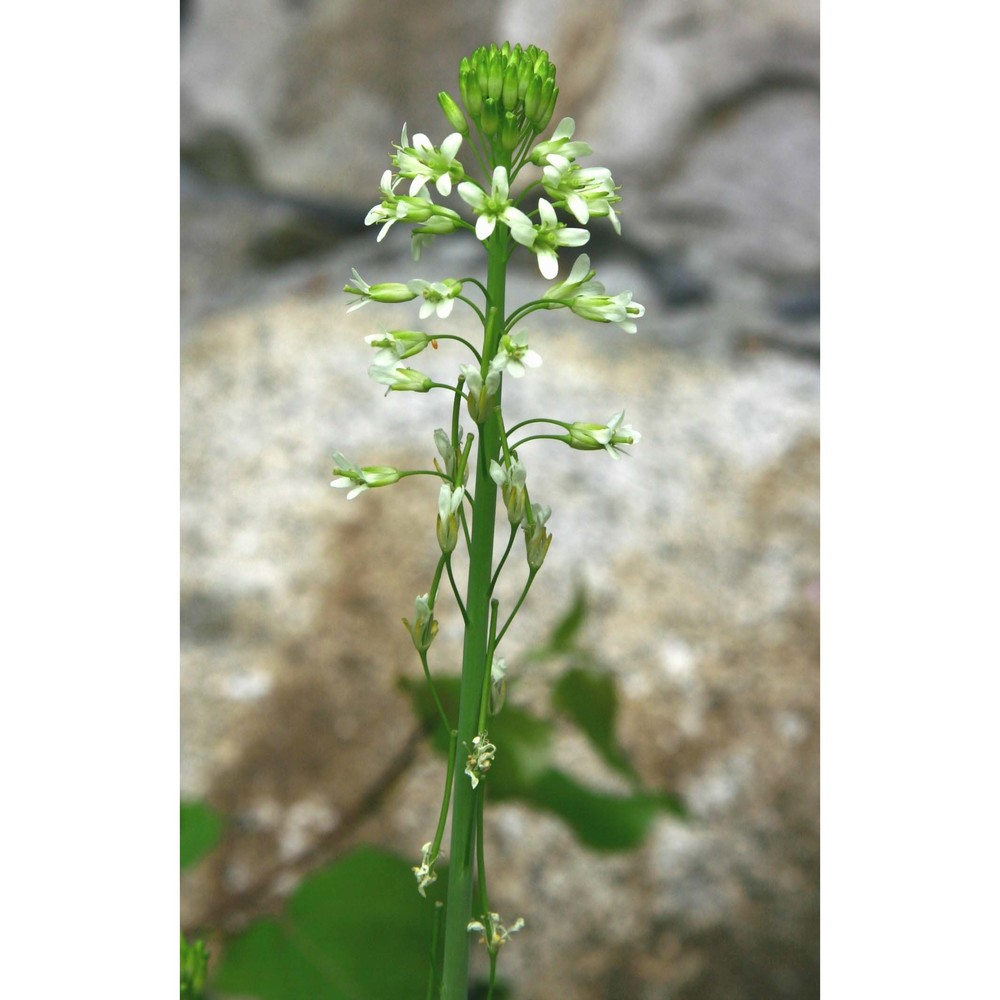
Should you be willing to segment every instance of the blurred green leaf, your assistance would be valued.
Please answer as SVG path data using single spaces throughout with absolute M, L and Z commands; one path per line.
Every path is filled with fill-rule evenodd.
M 202 802 L 180 802 L 180 866 L 182 870 L 197 861 L 211 850 L 220 839 L 223 827 L 223 821 L 219 814 Z
M 307 878 L 292 895 L 281 918 L 259 920 L 226 947 L 212 987 L 219 992 L 266 1000 L 408 1000 L 424 995 L 429 971 L 434 903 L 418 895 L 409 861 L 371 848 L 360 848 L 331 866 Z M 439 890 L 444 878 L 440 878 L 433 891 Z
M 182 932 L 180 938 L 180 1000 L 202 1000 L 209 954 L 203 941 L 198 939 L 189 945 Z
M 561 817 L 574 831 L 580 841 L 594 848 L 605 850 L 626 850 L 638 846 L 644 838 L 651 823 L 658 813 L 667 812 L 682 816 L 684 810 L 676 796 L 666 793 L 638 793 L 626 796 L 604 794 L 587 788 L 561 771 L 550 769 L 537 779 L 523 798 L 538 808 L 550 811 Z
M 572 605 L 561 620 L 555 626 L 544 653 L 550 655 L 568 652 L 573 648 L 576 637 L 586 617 L 588 610 L 586 591 L 581 585 L 576 591 Z
M 617 742 L 615 728 L 618 705 L 617 689 L 613 678 L 606 673 L 580 668 L 572 668 L 562 675 L 553 691 L 553 704 L 582 730 L 607 763 L 634 783 L 638 780 L 634 768 Z
M 490 723 L 490 737 L 499 748 L 489 779 L 490 794 L 498 799 L 523 796 L 550 766 L 552 737 L 554 726 L 550 720 L 540 719 L 515 706 L 507 705 Z

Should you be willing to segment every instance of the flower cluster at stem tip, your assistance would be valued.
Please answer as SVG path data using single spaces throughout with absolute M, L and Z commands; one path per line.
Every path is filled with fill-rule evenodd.
M 583 164 L 592 147 L 575 137 L 575 120 L 562 117 L 547 137 L 559 93 L 555 70 L 545 50 L 506 43 L 481 47 L 459 65 L 457 98 L 442 91 L 437 98 L 450 130 L 437 146 L 423 131 L 410 136 L 404 124 L 379 185 L 380 198 L 364 219 L 382 241 L 398 223 L 409 228 L 413 260 L 437 237 L 461 231 L 482 244 L 488 258 L 486 285 L 469 276 L 370 283 L 355 269 L 344 291 L 352 297 L 349 312 L 373 303 L 400 307 L 414 302 L 420 325 L 452 323 L 471 310 L 483 331 L 480 341 L 459 332 L 382 328 L 364 338 L 374 352 L 367 374 L 389 392 L 448 393 L 452 420 L 433 432 L 436 454 L 429 468 L 402 470 L 389 466 L 359 466 L 335 451 L 332 487 L 348 489 L 348 500 L 408 477 L 434 476 L 438 490 L 435 528 L 440 557 L 432 584 L 415 599 L 411 619 L 403 618 L 450 740 L 448 785 L 435 838 L 422 846 L 420 863 L 412 868 L 421 897 L 434 884 L 451 791 L 466 797 L 473 795 L 480 805 L 498 750 L 487 729 L 506 701 L 509 667 L 498 650 L 549 550 L 551 508 L 530 495 L 524 454 L 543 438 L 580 451 L 606 452 L 613 460 L 641 438 L 618 409 L 605 424 L 540 417 L 506 423 L 512 400 L 502 397 L 507 375 L 517 383 L 542 365 L 538 339 L 519 326 L 532 312 L 563 309 L 588 322 L 614 325 L 632 335 L 645 311 L 628 290 L 610 292 L 598 281 L 588 253 L 579 253 L 560 281 L 561 252 L 587 245 L 595 219 L 621 234 L 619 189 L 607 168 Z M 460 727 L 455 727 L 437 693 L 427 657 L 440 627 L 434 612 L 442 589 L 450 585 L 470 637 L 480 636 L 481 646 L 463 662 Z M 505 268 L 512 253 L 530 253 L 542 277 L 552 284 L 538 296 L 507 311 Z M 449 940 L 478 931 L 492 958 L 525 923 L 521 917 L 508 928 L 490 908 L 483 889 L 480 917 L 464 923 L 471 913 L 467 905 Z M 500 600 L 492 594 L 518 535 L 522 535 L 527 580 L 516 604 L 499 619 Z M 506 510 L 510 531 L 508 546 L 494 569 L 492 535 L 497 491 Z M 430 370 L 448 360 L 438 345 L 469 352 L 452 364 L 450 381 L 409 367 L 410 359 L 422 354 Z M 453 575 L 452 556 L 464 542 L 470 566 L 470 586 L 464 604 Z M 458 870 L 461 844 L 453 826 L 451 855 Z M 472 586 L 475 560 L 489 588 Z M 470 695 L 478 709 L 478 720 L 464 712 Z M 438 202 L 451 197 L 454 208 Z

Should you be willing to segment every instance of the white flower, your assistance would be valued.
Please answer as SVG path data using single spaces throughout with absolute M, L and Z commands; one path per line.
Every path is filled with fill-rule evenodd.
M 598 322 L 615 323 L 626 333 L 633 334 L 638 330 L 634 320 L 643 317 L 646 308 L 638 303 L 632 303 L 632 292 L 626 290 L 615 296 L 607 296 L 604 287 L 599 281 L 590 281 L 581 286 L 577 293 L 566 303 L 575 313 L 583 318 Z
M 459 184 L 457 190 L 460 197 L 473 208 L 478 217 L 475 229 L 477 238 L 482 241 L 487 239 L 493 232 L 498 221 L 505 221 L 509 226 L 508 215 L 515 211 L 509 198 L 509 183 L 506 168 L 502 165 L 496 167 L 493 173 L 491 192 L 488 196 L 477 183 L 467 181 Z
M 514 526 L 519 525 L 524 518 L 526 499 L 526 470 L 523 464 L 516 458 L 512 458 L 509 467 L 503 466 L 495 460 L 491 460 L 489 471 L 490 476 L 501 489 L 503 499 L 507 509 L 509 522 Z
M 477 787 L 481 779 L 491 768 L 495 757 L 496 747 L 489 741 L 487 732 L 483 731 L 473 738 L 471 750 L 468 756 L 464 773 L 470 777 L 473 790 Z
M 540 143 L 533 148 L 529 156 L 530 161 L 539 167 L 554 162 L 569 162 L 580 156 L 586 156 L 592 153 L 591 147 L 587 143 L 580 141 L 574 142 L 570 141 L 575 129 L 575 121 L 568 117 L 561 120 L 555 130 L 551 139 Z
M 525 926 L 525 920 L 519 917 L 509 929 L 503 926 L 499 913 L 491 912 L 484 919 L 488 922 L 488 927 L 483 921 L 477 920 L 470 921 L 467 926 L 467 930 L 471 932 L 479 932 L 482 936 L 479 942 L 487 944 L 488 952 L 492 953 L 509 941 L 511 934 L 515 933 Z
M 566 208 L 582 224 L 587 224 L 591 216 L 600 217 L 609 217 L 616 232 L 620 235 L 621 231 L 620 223 L 612 205 L 620 201 L 611 173 L 605 168 L 582 168 L 560 157 L 552 156 L 549 165 L 543 169 L 543 187 L 550 198 L 559 203 L 564 203 Z
M 552 536 L 548 534 L 545 525 L 551 515 L 550 507 L 532 503 L 530 508 L 532 517 L 531 522 L 525 521 L 522 527 L 525 535 L 527 561 L 530 569 L 538 571 L 542 565 L 552 540 Z
M 484 382 L 479 367 L 471 364 L 461 364 L 460 371 L 465 378 L 465 384 L 469 409 L 473 419 L 479 422 L 487 417 L 491 411 L 493 398 L 498 390 L 502 373 L 490 367 Z
M 413 147 L 408 144 L 406 128 L 404 124 L 398 151 L 393 158 L 400 177 L 412 179 L 409 191 L 409 196 L 416 196 L 429 181 L 434 181 L 439 194 L 444 198 L 451 194 L 453 179 L 464 177 L 464 169 L 455 159 L 463 138 L 457 131 L 446 137 L 439 148 L 435 148 L 426 135 L 419 133 L 414 134 Z
M 365 340 L 370 346 L 379 348 L 373 360 L 376 367 L 391 367 L 401 360 L 416 355 L 425 349 L 431 338 L 426 333 L 404 330 L 388 331 L 384 330 L 381 334 L 366 335 Z
M 383 224 L 376 241 L 381 242 L 393 224 L 398 221 L 427 224 L 432 217 L 439 217 L 447 220 L 442 225 L 453 229 L 460 218 L 456 212 L 443 206 L 437 206 L 427 197 L 404 196 L 395 194 L 395 188 L 399 181 L 399 177 L 393 178 L 391 170 L 385 170 L 379 187 L 383 197 L 381 203 L 373 207 L 368 213 L 365 219 L 365 225 Z
M 606 425 L 575 422 L 570 428 L 567 440 L 571 447 L 581 450 L 596 450 L 605 449 L 613 459 L 619 460 L 617 445 L 638 443 L 642 436 L 629 425 L 623 425 L 624 411 L 620 411 L 611 417 Z
M 407 287 L 416 295 L 423 295 L 424 301 L 420 308 L 419 315 L 420 319 L 426 319 L 436 312 L 439 319 L 446 319 L 452 313 L 456 296 L 460 295 L 462 290 L 462 283 L 454 279 L 446 279 L 442 282 L 436 282 L 432 283 L 422 279 L 413 279 L 407 283 Z
M 539 201 L 540 223 L 534 225 L 528 216 L 513 207 L 507 211 L 506 219 L 514 239 L 537 254 L 540 273 L 549 280 L 555 279 L 558 272 L 557 248 L 561 246 L 581 246 L 590 239 L 588 230 L 568 227 L 558 221 L 553 206 L 543 197 Z
M 368 375 L 375 381 L 388 387 L 388 391 L 404 391 L 427 392 L 431 389 L 433 383 L 429 377 L 418 371 L 404 367 L 395 368 L 381 365 L 371 365 L 368 370 Z
M 501 372 L 505 370 L 514 378 L 520 378 L 524 376 L 527 368 L 538 368 L 542 363 L 542 358 L 533 350 L 528 347 L 527 340 L 527 332 L 523 330 L 511 335 L 503 335 L 498 350 L 490 365 L 491 371 Z
M 596 272 L 591 269 L 589 255 L 581 254 L 575 261 L 567 279 L 550 287 L 543 295 L 543 299 L 567 302 L 582 290 L 591 280 Z
M 432 643 L 438 631 L 438 622 L 433 616 L 433 609 L 430 605 L 428 593 L 415 598 L 415 605 L 414 620 L 412 625 L 408 619 L 403 619 L 403 623 L 409 632 L 415 647 L 420 652 L 426 652 Z
M 422 857 L 420 866 L 411 868 L 417 880 L 419 894 L 426 898 L 426 888 L 437 880 L 437 874 L 432 870 L 437 857 L 431 858 L 432 842 L 427 842 L 421 847 Z
M 464 498 L 464 490 L 461 486 L 453 489 L 450 484 L 444 484 L 440 487 L 438 506 L 438 516 L 436 528 L 439 545 L 442 551 L 446 555 L 450 554 L 456 548 L 458 537 L 458 527 L 457 514 L 462 505 Z
M 350 294 L 360 296 L 359 300 L 351 305 L 347 311 L 351 312 L 362 307 L 370 301 L 374 301 L 382 303 L 395 303 L 409 301 L 416 297 L 415 293 L 410 290 L 407 285 L 395 282 L 370 285 L 362 279 L 356 268 L 352 268 L 352 278 L 349 284 L 344 287 L 344 291 Z
M 360 467 L 350 461 L 342 454 L 338 452 L 333 455 L 334 466 L 331 474 L 338 477 L 329 484 L 335 488 L 353 487 L 347 495 L 349 501 L 369 489 L 390 485 L 398 481 L 400 477 L 399 471 L 391 467 Z

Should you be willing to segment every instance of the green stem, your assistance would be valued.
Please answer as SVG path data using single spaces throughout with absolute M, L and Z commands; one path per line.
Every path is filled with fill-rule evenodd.
M 468 620 L 465 636 L 459 707 L 458 746 L 470 746 L 476 732 L 487 653 L 497 485 L 489 475 L 490 461 L 499 458 L 499 434 L 495 421 L 487 420 L 482 426 L 478 444 L 466 608 Z M 471 915 L 475 834 L 475 791 L 464 773 L 459 771 L 454 779 L 451 845 L 445 931 L 441 1000 L 466 1000 L 468 992 L 469 938 L 467 927 Z M 484 332 L 483 366 L 489 366 L 500 338 L 504 308 L 508 235 L 505 227 L 498 227 L 486 244 L 488 255 L 487 290 L 491 321 Z

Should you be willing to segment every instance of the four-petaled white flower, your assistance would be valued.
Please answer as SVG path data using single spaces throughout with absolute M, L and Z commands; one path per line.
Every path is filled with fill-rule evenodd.
M 411 147 L 407 138 L 407 129 L 404 123 L 400 142 L 393 160 L 400 177 L 411 179 L 409 196 L 417 196 L 428 182 L 433 181 L 440 195 L 446 197 L 451 194 L 453 180 L 464 177 L 464 170 L 455 158 L 462 141 L 461 133 L 455 132 L 447 136 L 439 148 L 435 148 L 427 136 L 422 133 L 415 133 Z
M 509 941 L 511 934 L 515 933 L 525 926 L 525 921 L 520 916 L 508 929 L 503 925 L 499 913 L 491 912 L 481 920 L 473 920 L 468 923 L 467 930 L 471 932 L 478 932 L 482 935 L 479 943 L 485 943 L 488 950 L 491 954 Z
M 478 217 L 475 229 L 477 238 L 482 241 L 487 239 L 493 232 L 498 221 L 502 221 L 510 225 L 509 218 L 512 213 L 523 214 L 514 209 L 509 198 L 509 183 L 506 168 L 502 165 L 495 168 L 492 177 L 492 186 L 489 196 L 476 182 L 468 181 L 459 184 L 457 190 L 460 197 L 473 208 Z
M 413 279 L 407 283 L 407 287 L 416 295 L 421 295 L 424 299 L 419 311 L 419 317 L 424 320 L 436 312 L 438 318 L 445 319 L 449 317 L 453 309 L 456 297 L 462 293 L 462 283 L 454 279 L 449 278 L 441 282 L 429 282 L 423 279 Z
M 346 498 L 350 500 L 370 489 L 390 485 L 398 481 L 400 477 L 399 471 L 391 467 L 360 467 L 347 459 L 342 453 L 336 452 L 333 456 L 334 465 L 332 473 L 336 478 L 329 484 L 335 488 L 352 488 Z
M 589 240 L 590 234 L 586 229 L 570 228 L 558 221 L 553 206 L 545 198 L 539 198 L 539 224 L 533 224 L 528 216 L 516 208 L 508 209 L 505 219 L 515 240 L 537 255 L 539 268 L 542 275 L 551 281 L 558 273 L 557 248 L 563 246 L 582 246 Z
M 620 201 L 611 173 L 607 168 L 582 168 L 559 156 L 551 156 L 550 164 L 543 168 L 543 187 L 553 201 L 564 203 L 566 208 L 582 224 L 586 225 L 591 217 L 609 217 L 617 234 L 621 235 L 621 225 L 612 205 Z
M 570 427 L 567 441 L 571 447 L 581 450 L 596 450 L 605 449 L 613 459 L 619 460 L 618 445 L 638 443 L 642 436 L 629 425 L 623 425 L 624 410 L 613 415 L 606 425 L 576 422 Z
M 381 242 L 393 224 L 398 221 L 427 224 L 432 217 L 444 219 L 439 225 L 452 230 L 461 220 L 459 215 L 451 209 L 435 205 L 429 197 L 420 197 L 396 195 L 395 188 L 401 178 L 393 176 L 391 170 L 387 169 L 383 174 L 380 185 L 383 200 L 369 211 L 365 219 L 365 225 L 383 224 L 376 241 Z
M 490 365 L 491 371 L 501 372 L 505 370 L 514 378 L 520 378 L 524 376 L 527 368 L 538 368 L 542 363 L 542 358 L 533 350 L 529 348 L 527 341 L 527 331 L 522 330 L 512 334 L 505 334 L 502 338 L 497 352 Z

